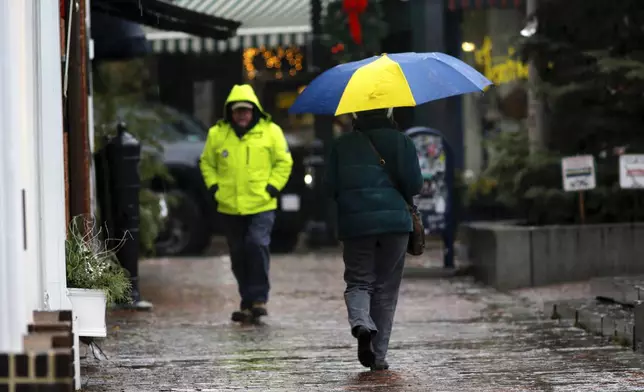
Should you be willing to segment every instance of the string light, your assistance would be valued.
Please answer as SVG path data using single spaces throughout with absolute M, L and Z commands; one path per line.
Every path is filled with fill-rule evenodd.
M 275 77 L 279 79 L 283 78 L 285 73 L 293 77 L 304 68 L 302 64 L 304 56 L 297 47 L 293 46 L 285 47 L 279 46 L 273 50 L 267 49 L 264 45 L 257 48 L 253 47 L 245 49 L 243 53 L 243 65 L 249 79 L 252 80 L 256 78 L 259 71 L 256 66 L 256 61 L 258 58 L 265 68 L 271 70 L 275 70 Z

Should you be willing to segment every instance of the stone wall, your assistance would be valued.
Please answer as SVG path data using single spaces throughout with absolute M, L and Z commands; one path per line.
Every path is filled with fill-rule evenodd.
M 640 274 L 644 274 L 644 223 L 530 227 L 517 225 L 513 222 L 478 222 L 465 225 L 462 229 L 462 238 L 467 248 L 467 256 L 477 279 L 499 289 L 511 289 L 588 279 L 593 277 Z

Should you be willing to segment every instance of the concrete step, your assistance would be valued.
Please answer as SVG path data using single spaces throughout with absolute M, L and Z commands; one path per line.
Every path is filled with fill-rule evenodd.
M 550 302 L 545 304 L 545 312 L 554 319 L 558 319 L 564 322 L 568 322 L 576 327 L 581 328 L 591 333 L 608 338 L 617 344 L 630 347 L 636 349 L 635 328 L 635 317 L 633 309 L 614 303 L 608 303 L 594 299 L 589 300 L 580 300 L 560 301 Z
M 33 333 L 25 336 L 23 340 L 25 352 L 39 352 L 46 351 L 50 349 L 57 349 L 61 348 L 66 349 L 71 349 L 73 346 L 73 336 L 71 333 L 57 332 L 42 332 L 38 333 Z
M 72 321 L 55 321 L 57 322 L 41 323 L 28 324 L 28 333 L 53 332 L 65 332 L 72 333 Z
M 60 311 L 34 311 L 33 316 L 34 324 L 41 324 L 54 323 L 62 321 L 72 322 L 72 312 L 68 310 L 64 310 Z
M 592 279 L 590 283 L 592 295 L 596 298 L 609 300 L 618 304 L 634 307 L 637 301 L 644 300 L 644 276 L 639 275 L 637 276 L 629 276 L 605 277 Z

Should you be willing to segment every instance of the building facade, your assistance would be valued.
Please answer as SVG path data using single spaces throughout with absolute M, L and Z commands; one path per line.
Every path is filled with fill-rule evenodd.
M 193 114 L 205 124 L 212 124 L 221 117 L 226 96 L 235 83 L 252 83 L 266 107 L 286 129 L 297 124 L 285 114 L 287 104 L 297 93 L 297 88 L 306 72 L 306 61 L 311 32 L 311 5 L 309 1 L 292 0 L 258 3 L 252 0 L 226 1 L 203 1 L 177 0 L 177 5 L 199 12 L 241 22 L 234 37 L 223 39 L 204 38 L 179 32 L 163 32 L 147 27 L 146 34 L 159 69 L 157 76 L 161 101 Z M 288 91 L 280 91 L 279 86 L 293 85 Z
M 65 206 L 62 101 L 62 83 L 59 6 L 59 0 L 28 0 L 22 1 L 0 0 L 0 50 L 2 54 L 0 72 L 0 290 L 0 352 L 20 352 L 34 310 L 70 309 L 66 293 L 65 254 Z
M 514 56 L 517 45 L 516 40 L 525 20 L 525 0 L 383 0 L 390 28 L 389 34 L 383 43 L 383 52 L 443 52 L 459 58 L 474 67 L 493 81 L 495 85 L 482 93 L 450 98 L 423 105 L 411 110 L 398 110 L 402 116 L 400 121 L 402 127 L 427 126 L 440 130 L 446 137 L 454 149 L 456 166 L 460 169 L 468 170 L 475 174 L 480 173 L 488 163 L 484 140 L 495 133 L 502 131 L 515 131 L 524 128 L 526 116 L 526 92 L 527 66 L 517 61 Z
M 525 6 L 523 2 L 506 1 L 504 8 L 499 1 L 497 6 L 488 2 L 487 7 L 468 8 L 455 11 L 461 14 L 460 22 L 461 42 L 459 57 L 485 75 L 494 84 L 484 93 L 466 95 L 461 98 L 462 109 L 461 113 L 464 151 L 464 168 L 475 175 L 479 174 L 489 163 L 492 158 L 485 146 L 485 141 L 502 132 L 527 132 L 528 98 L 528 65 L 521 62 L 516 56 L 519 34 L 523 27 L 526 19 Z

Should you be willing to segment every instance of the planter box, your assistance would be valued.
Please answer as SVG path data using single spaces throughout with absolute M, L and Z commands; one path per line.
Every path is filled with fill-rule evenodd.
M 95 290 L 71 288 L 68 291 L 68 296 L 71 302 L 74 321 L 76 325 L 76 335 L 86 337 L 106 337 L 106 300 L 105 293 L 100 290 Z
M 623 275 L 644 274 L 644 223 L 556 226 L 533 227 L 516 225 L 515 222 L 478 222 L 465 225 L 462 229 L 463 239 L 467 247 L 467 254 L 476 278 L 499 289 L 511 289 L 589 279 L 593 277 Z

